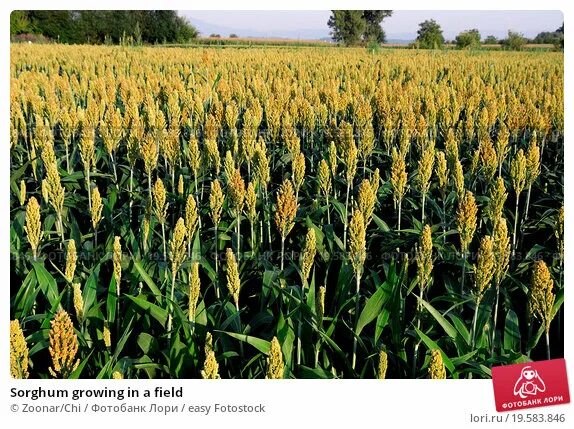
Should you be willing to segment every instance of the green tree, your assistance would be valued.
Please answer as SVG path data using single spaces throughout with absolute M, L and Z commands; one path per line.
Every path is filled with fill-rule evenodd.
M 26 33 L 30 33 L 33 29 L 32 24 L 28 16 L 26 11 L 20 11 L 14 10 L 10 15 L 10 36 Z
M 328 26 L 332 29 L 332 35 L 334 40 L 348 45 L 354 45 L 360 42 L 367 27 L 362 15 L 362 11 L 352 10 L 333 10 L 328 22 Z
M 367 11 L 353 10 L 333 10 L 328 21 L 328 26 L 332 29 L 331 33 L 334 40 L 345 45 L 354 45 L 367 42 L 384 43 L 386 39 L 382 24 L 383 20 L 392 15 L 392 11 L 388 10 L 371 10 Z
M 457 48 L 461 49 L 468 48 L 473 48 L 471 49 L 479 48 L 481 44 L 481 37 L 480 32 L 476 29 L 472 29 L 464 31 L 457 35 L 455 40 Z
M 443 35 L 442 30 L 439 24 L 434 20 L 427 20 L 419 24 L 419 29 L 417 32 L 418 35 L 416 41 L 418 47 L 425 49 L 438 49 L 443 47 L 445 41 Z
M 117 10 L 107 11 L 103 10 L 89 11 L 43 11 L 27 11 L 26 16 L 30 21 L 34 32 L 41 34 L 51 39 L 66 43 L 120 43 L 121 39 L 131 38 L 137 43 L 183 43 L 198 36 L 198 31 L 175 11 L 165 10 L 158 11 L 152 10 L 141 11 L 135 10 Z
M 498 44 L 498 40 L 495 36 L 491 35 L 490 35 L 485 38 L 483 43 L 486 45 L 493 45 Z
M 509 30 L 508 33 L 507 38 L 501 42 L 504 49 L 509 50 L 519 51 L 523 49 L 527 41 L 524 36 L 520 33 L 514 32 Z
M 382 23 L 385 18 L 392 16 L 392 10 L 364 10 L 363 13 L 363 18 L 366 23 L 366 27 L 363 36 L 364 41 L 373 41 L 379 43 L 386 43 L 386 35 L 382 27 Z

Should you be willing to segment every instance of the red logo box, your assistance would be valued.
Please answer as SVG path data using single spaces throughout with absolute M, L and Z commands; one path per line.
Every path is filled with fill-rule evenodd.
M 565 359 L 560 359 L 549 360 L 502 366 L 492 367 L 492 377 L 496 407 L 497 412 L 509 411 L 553 405 L 565 404 L 570 402 Z

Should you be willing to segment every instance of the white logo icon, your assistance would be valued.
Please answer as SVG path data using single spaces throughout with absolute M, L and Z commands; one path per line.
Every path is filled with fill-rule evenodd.
M 521 374 L 515 384 L 514 389 L 514 395 L 519 396 L 524 399 L 530 396 L 534 396 L 539 393 L 545 392 L 546 388 L 545 383 L 539 375 L 537 371 L 530 366 L 527 366 L 522 369 Z

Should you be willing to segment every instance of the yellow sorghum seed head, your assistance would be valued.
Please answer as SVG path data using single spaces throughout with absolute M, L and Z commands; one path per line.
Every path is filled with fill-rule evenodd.
M 47 184 L 48 200 L 56 212 L 56 213 L 61 215 L 63 208 L 64 201 L 65 197 L 65 191 L 61 183 L 59 173 L 55 164 L 47 166 Z
M 562 259 L 564 255 L 564 205 L 559 209 L 555 225 L 555 235 L 557 239 L 559 254 Z
M 294 158 L 292 164 L 292 174 L 293 182 L 296 193 L 297 193 L 301 186 L 303 182 L 305 175 L 305 157 L 303 153 L 299 152 Z
M 49 203 L 49 187 L 47 179 L 43 179 L 41 183 L 41 192 L 43 200 L 47 203 Z
M 228 190 L 230 198 L 232 212 L 235 217 L 239 216 L 243 208 L 245 196 L 245 184 L 240 172 L 239 169 L 236 169 L 229 183 Z
M 201 374 L 203 379 L 220 379 L 220 376 L 218 372 L 219 368 L 215 355 L 213 348 L 212 342 L 212 338 L 211 333 L 208 332 L 206 335 L 205 352 L 205 359 L 203 368 Z
M 193 239 L 198 226 L 199 219 L 199 215 L 196 201 L 194 196 L 191 193 L 187 198 L 185 209 L 185 225 L 187 233 L 188 242 L 191 242 Z
M 228 184 L 232 178 L 236 168 L 235 165 L 235 161 L 231 152 L 231 151 L 227 150 L 226 153 L 224 160 L 224 166 L 225 180 L 226 180 Z
M 318 175 L 317 173 L 319 185 L 321 191 L 326 198 L 330 194 L 332 185 L 331 178 L 331 173 L 328 164 L 324 159 L 320 161 L 318 169 Z
M 49 351 L 53 365 L 49 369 L 50 374 L 54 377 L 68 378 L 71 373 L 76 369 L 80 361 L 75 359 L 78 349 L 78 341 L 74 329 L 73 324 L 68 314 L 65 310 L 60 310 L 54 317 L 51 322 L 51 326 L 49 334 Z
M 219 180 L 215 179 L 211 185 L 211 190 L 209 199 L 210 207 L 210 212 L 212 220 L 215 226 L 219 224 L 220 219 L 224 201 L 224 196 Z
M 480 158 L 482 166 L 482 171 L 485 178 L 487 182 L 491 181 L 495 173 L 498 166 L 498 161 L 496 152 L 490 138 L 485 138 L 487 139 L 481 141 L 479 145 Z
M 361 211 L 357 209 L 353 211 L 349 226 L 349 257 L 357 277 L 360 277 L 362 272 L 363 266 L 366 259 L 366 232 L 364 219 Z
M 430 281 L 433 267 L 432 254 L 432 232 L 429 225 L 425 225 L 422 232 L 420 243 L 416 248 L 417 274 L 420 289 L 424 290 Z
M 373 193 L 375 197 L 376 198 L 380 184 L 380 173 L 379 168 L 376 168 L 371 178 L 371 185 Z
M 462 252 L 464 253 L 467 251 L 475 232 L 477 220 L 477 206 L 472 191 L 465 191 L 463 198 L 459 202 L 457 213 L 457 228 L 459 232 Z
M 547 266 L 545 262 L 540 260 L 535 262 L 533 267 L 529 295 L 529 301 L 528 305 L 529 315 L 539 319 L 546 332 L 550 330 L 550 324 L 555 314 L 553 308 L 555 300 L 555 296 L 552 291 L 553 287 L 553 281 Z
M 179 174 L 177 191 L 180 196 L 182 196 L 184 193 L 184 184 L 183 175 L 181 174 Z
M 104 321 L 103 330 L 102 336 L 104 344 L 106 348 L 110 348 L 111 346 L 111 333 L 109 327 L 108 321 Z
M 540 171 L 540 151 L 537 144 L 536 133 L 534 131 L 530 144 L 526 153 L 526 175 L 525 180 L 527 185 L 530 186 L 532 185 L 538 176 Z
M 114 278 L 116 282 L 117 295 L 120 296 L 120 286 L 122 267 L 122 249 L 119 236 L 114 236 L 113 253 L 113 270 Z
M 194 176 L 196 177 L 201 164 L 201 159 L 199 147 L 199 143 L 196 137 L 192 133 L 192 135 L 189 141 L 188 148 L 188 157 L 190 169 L 192 170 Z
M 245 199 L 245 203 L 247 215 L 248 219 L 253 223 L 257 218 L 257 212 L 256 208 L 257 200 L 257 196 L 255 191 L 255 187 L 252 182 L 249 182 L 246 193 Z
M 434 155 L 435 157 L 434 148 L 435 146 L 434 141 L 429 141 L 422 150 L 423 150 L 421 157 L 418 162 L 418 173 L 417 180 L 420 192 L 424 194 L 428 192 L 430 185 L 430 180 L 432 173 L 434 161 Z
M 337 176 L 336 175 L 338 164 L 337 149 L 335 144 L 332 140 L 331 142 L 328 151 L 329 166 L 330 166 L 332 178 L 333 177 Z
M 25 204 L 26 200 L 26 184 L 24 180 L 22 179 L 20 182 L 20 189 L 19 198 L 20 206 L 22 206 Z
M 103 206 L 102 200 L 100 195 L 99 190 L 97 186 L 92 189 L 91 194 L 91 199 L 92 203 L 91 210 L 91 215 L 92 225 L 94 229 L 96 229 L 101 219 Z
M 525 187 L 526 179 L 526 166 L 527 162 L 526 158 L 522 149 L 520 149 L 511 163 L 510 173 L 512 185 L 516 195 L 519 195 Z
M 448 178 L 449 172 L 445 155 L 443 151 L 437 151 L 436 155 L 436 159 L 435 170 L 437 175 L 439 188 L 444 192 L 446 189 L 448 182 Z
M 159 154 L 159 147 L 154 136 L 148 134 L 145 137 L 140 147 L 141 156 L 144 162 L 145 169 L 148 176 L 151 175 L 152 171 L 156 168 L 158 160 Z
M 303 279 L 307 281 L 313 265 L 316 252 L 316 237 L 314 228 L 309 228 L 306 235 L 305 240 L 303 251 L 301 255 L 301 268 Z
M 239 306 L 240 280 L 237 262 L 234 254 L 231 248 L 226 248 L 227 273 L 226 271 L 227 285 L 228 289 L 237 307 Z
M 362 212 L 366 227 L 370 224 L 374 210 L 376 202 L 376 195 L 374 191 L 370 181 L 366 179 L 364 179 L 359 187 L 357 198 L 357 203 L 358 209 Z
M 504 206 L 508 195 L 504 184 L 504 180 L 500 177 L 498 177 L 495 182 L 491 184 L 490 188 L 489 197 L 489 201 L 486 209 L 488 215 L 490 219 L 493 223 L 497 220 L 501 218 Z
M 147 243 L 149 237 L 150 225 L 150 216 L 148 212 L 148 210 L 146 210 L 146 212 L 143 217 L 142 222 L 142 238 L 144 243 Z
M 499 285 L 508 270 L 509 261 L 511 250 L 506 220 L 501 217 L 494 222 L 495 223 L 493 234 L 493 250 L 495 263 L 494 274 L 493 278 L 496 284 Z
M 320 286 L 317 297 L 316 298 L 316 312 L 319 323 L 321 323 L 322 320 L 325 313 L 325 305 L 326 287 L 324 286 Z
M 74 307 L 76 314 L 77 320 L 81 323 L 84 317 L 84 303 L 82 295 L 81 287 L 79 283 L 75 283 L 72 285 L 73 289 L 73 301 Z
M 172 237 L 169 244 L 169 258 L 171 262 L 172 275 L 175 275 L 185 258 L 186 252 L 186 239 L 187 231 L 184 220 L 180 217 L 178 220 L 174 229 Z
M 458 142 L 456 140 L 454 130 L 453 128 L 449 128 L 446 139 L 445 144 L 446 155 L 448 160 L 451 164 L 451 167 L 459 158 Z
M 508 128 L 503 123 L 498 133 L 497 138 L 495 142 L 495 146 L 497 158 L 498 165 L 500 166 L 506 157 L 508 150 L 509 137 L 509 133 Z
M 394 148 L 393 147 L 392 156 L 391 179 L 391 183 L 393 190 L 394 199 L 397 204 L 401 201 L 404 196 L 406 192 L 407 186 L 407 179 L 406 164 L 403 155 Z
M 220 156 L 217 141 L 213 139 L 208 139 L 205 141 L 205 145 L 207 160 L 209 165 L 214 168 L 217 175 L 219 175 L 220 169 Z
M 388 357 L 386 352 L 382 350 L 379 353 L 379 358 L 377 376 L 378 379 L 385 379 L 388 366 Z
M 428 370 L 429 378 L 432 379 L 446 379 L 446 372 L 443 361 L 441 352 L 435 349 L 431 351 L 431 360 L 429 364 Z
M 277 337 L 273 337 L 270 346 L 269 354 L 267 359 L 267 363 L 268 367 L 267 370 L 266 379 L 282 379 L 284 372 L 284 365 L 283 356 L 280 344 Z
M 117 371 L 114 371 L 112 374 L 112 379 L 118 379 L 116 380 L 124 379 L 124 378 L 121 372 Z
M 95 157 L 95 152 L 94 135 L 93 130 L 82 134 L 80 141 L 80 157 L 84 166 L 85 171 L 90 171 L 94 165 Z
M 254 178 L 256 182 L 260 185 L 265 188 L 270 178 L 269 163 L 266 151 L 265 144 L 262 138 L 260 138 L 259 143 L 255 151 L 254 156 Z
M 199 297 L 200 289 L 199 264 L 198 262 L 193 262 L 191 266 L 191 270 L 189 276 L 189 301 L 188 305 L 189 315 L 189 321 L 193 322 L 195 319 L 195 314 Z
M 65 278 L 70 284 L 73 280 L 76 268 L 77 256 L 75 240 L 70 239 L 68 243 L 67 253 L 66 257 Z
M 463 171 L 462 164 L 457 158 L 454 162 L 453 176 L 453 180 L 457 194 L 459 200 L 462 199 L 465 191 L 464 175 Z
M 17 379 L 25 379 L 29 377 L 28 366 L 28 355 L 29 353 L 26 341 L 18 320 L 12 320 L 10 323 L 10 373 L 12 378 Z
M 164 185 L 162 179 L 158 178 L 155 183 L 153 188 L 153 192 L 154 210 L 160 224 L 164 224 L 166 219 L 167 212 L 166 193 Z
M 298 207 L 298 205 L 294 193 L 292 184 L 290 180 L 285 180 L 281 185 L 278 191 L 275 216 L 275 223 L 283 239 L 289 234 L 294 224 L 294 220 Z
M 42 227 L 40 213 L 40 207 L 35 197 L 32 196 L 29 200 L 26 209 L 26 216 L 24 229 L 31 247 L 34 259 L 37 257 L 37 250 L 42 237 Z
M 484 236 L 481 240 L 478 252 L 477 263 L 474 267 L 475 281 L 475 292 L 478 302 L 481 299 L 484 293 L 488 288 L 493 277 L 495 266 L 495 260 L 493 247 L 494 243 L 490 236 Z
M 347 183 L 352 183 L 356 173 L 357 168 L 358 156 L 358 152 L 355 144 L 351 143 L 348 149 L 347 156 L 344 161 L 344 164 L 346 168 L 346 179 Z

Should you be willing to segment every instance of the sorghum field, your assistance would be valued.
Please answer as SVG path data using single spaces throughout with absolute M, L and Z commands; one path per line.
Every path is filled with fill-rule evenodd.
M 49 378 L 489 378 L 491 366 L 563 355 L 563 54 L 554 53 L 462 52 L 387 50 L 373 54 L 363 49 L 323 48 L 204 49 L 13 45 L 11 49 L 11 199 L 10 369 L 13 377 Z

